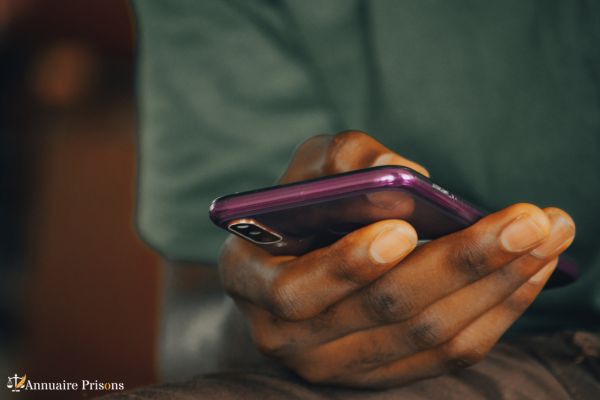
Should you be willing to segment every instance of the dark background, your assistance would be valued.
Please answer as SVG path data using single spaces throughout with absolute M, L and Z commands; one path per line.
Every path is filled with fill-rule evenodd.
M 27 374 L 33 381 L 75 381 L 82 379 L 125 383 L 127 389 L 156 381 L 156 367 L 159 297 L 159 271 L 157 257 L 139 242 L 133 228 L 135 181 L 135 116 L 133 89 L 135 29 L 129 3 L 123 0 L 0 0 L 0 347 L 0 376 Z M 20 393 L 18 398 L 88 398 L 104 393 L 78 392 Z M 9 392 L 4 386 L 0 391 L 0 399 Z

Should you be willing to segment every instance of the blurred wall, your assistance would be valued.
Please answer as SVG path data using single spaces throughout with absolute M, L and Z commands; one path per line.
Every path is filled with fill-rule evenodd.
M 132 228 L 132 217 L 134 170 L 134 144 L 132 138 L 131 108 L 122 103 L 123 108 L 93 119 L 54 121 L 45 126 L 46 135 L 39 138 L 36 185 L 33 191 L 30 249 L 30 270 L 25 284 L 27 297 L 25 350 L 27 354 L 25 369 L 31 377 L 49 379 L 96 379 L 111 382 L 125 382 L 128 388 L 154 382 L 155 348 L 157 325 L 157 272 L 155 256 L 139 244 Z M 78 399 L 78 394 L 62 392 L 56 398 L 66 398 L 67 393 Z
M 134 233 L 133 218 L 135 199 L 135 114 L 133 94 L 134 42 L 130 10 L 126 0 L 0 0 L 0 42 L 3 58 L 3 83 L 11 83 L 0 110 L 6 117 L 1 132 L 8 137 L 11 175 L 18 177 L 7 201 L 1 203 L 6 215 L 16 216 L 5 230 L 7 236 L 19 237 L 19 253 L 10 269 L 3 268 L 3 278 L 10 277 L 10 287 L 22 289 L 11 291 L 11 299 L 0 299 L 16 320 L 3 330 L 14 332 L 9 346 L 12 357 L 2 362 L 7 374 L 27 374 L 33 381 L 83 379 L 124 383 L 129 388 L 155 382 L 155 373 L 160 275 L 156 256 L 142 245 Z M 59 392 L 54 396 L 46 393 L 20 393 L 20 398 L 87 398 L 103 394 L 99 392 Z

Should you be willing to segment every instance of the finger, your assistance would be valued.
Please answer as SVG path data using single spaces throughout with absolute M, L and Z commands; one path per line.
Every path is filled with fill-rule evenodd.
M 366 386 L 389 387 L 440 374 L 454 369 L 467 367 L 481 361 L 489 352 L 508 328 L 514 323 L 531 304 L 540 292 L 556 267 L 556 262 L 552 262 L 541 270 L 503 302 L 480 317 L 451 340 L 439 347 L 410 356 L 381 367 L 376 368 L 371 371 L 353 375 L 351 381 L 357 386 Z
M 329 147 L 333 139 L 332 135 L 321 134 L 310 138 L 299 145 L 295 151 L 291 161 L 286 170 L 279 180 L 280 184 L 290 183 L 319 177 L 323 176 L 323 166 L 325 165 Z
M 574 239 L 575 229 L 574 223 L 564 211 L 554 208 L 549 208 L 544 210 L 551 222 L 551 233 L 543 243 L 529 253 L 523 255 L 502 268 L 432 304 L 416 316 L 400 323 L 386 325 L 372 329 L 360 331 L 329 343 L 314 350 L 308 356 L 331 360 L 339 353 L 346 363 L 359 366 L 373 361 L 380 362 L 384 359 L 391 360 L 434 347 L 449 340 L 471 322 L 509 296 L 542 268 L 554 259 L 570 245 Z M 384 354 L 377 354 L 382 345 L 386 349 Z M 355 352 L 343 352 L 343 348 L 353 348 Z M 356 354 L 369 355 L 371 357 L 357 357 Z M 334 332 L 328 332 L 331 341 Z M 321 335 L 320 340 L 324 341 L 325 337 Z M 339 328 L 335 334 L 340 335 Z
M 314 251 L 300 257 L 277 257 L 267 258 L 262 254 L 255 251 L 243 253 L 247 256 L 240 260 L 237 249 L 229 246 L 222 264 L 222 280 L 226 289 L 232 296 L 244 299 L 266 308 L 276 315 L 286 320 L 301 320 L 315 316 L 334 303 L 345 297 L 353 291 L 373 281 L 395 265 L 416 246 L 417 239 L 416 232 L 407 222 L 395 220 L 381 221 L 350 233 L 332 245 Z
M 287 261 L 296 258 L 292 256 L 287 257 L 277 256 L 273 256 L 263 249 L 253 244 L 234 235 L 230 235 L 226 240 L 223 246 L 218 264 L 219 268 L 220 278 L 223 288 L 229 295 L 235 299 L 244 299 L 257 302 L 264 294 L 264 292 L 274 278 L 278 267 Z
M 439 300 L 511 262 L 539 245 L 550 233 L 550 222 L 546 213 L 535 206 L 520 203 L 485 218 L 466 230 L 442 238 L 416 249 L 396 267 L 374 282 L 346 298 L 327 311 L 327 318 L 313 318 L 301 324 L 279 324 L 278 329 L 281 337 L 305 337 L 299 341 L 299 345 L 321 343 L 368 328 L 408 320 Z M 518 233 L 522 241 L 528 241 L 527 246 L 512 237 L 511 249 L 518 245 L 517 250 L 507 250 L 506 231 L 514 233 L 515 225 L 523 227 L 524 221 L 530 221 Z
M 378 363 L 385 359 L 393 359 L 420 350 L 432 347 L 451 338 L 458 331 L 487 310 L 506 298 L 552 259 L 560 254 L 572 243 L 575 232 L 574 223 L 564 211 L 554 208 L 548 208 L 544 210 L 550 221 L 551 229 L 550 235 L 540 246 L 514 260 L 504 267 L 440 300 L 427 307 L 415 317 L 400 323 L 394 323 L 371 329 L 375 324 L 361 318 L 357 321 L 355 314 L 358 306 L 349 298 L 315 318 L 306 321 L 291 323 L 283 321 L 271 321 L 268 316 L 262 316 L 263 320 L 270 325 L 269 335 L 264 341 L 276 347 L 292 341 L 295 346 L 288 346 L 286 351 L 318 344 L 323 345 L 306 352 L 305 356 L 334 361 L 338 354 L 343 354 L 347 364 L 359 365 L 372 362 Z M 352 352 L 343 351 L 350 348 L 356 350 Z M 449 316 L 444 319 L 438 316 Z M 360 357 L 355 354 L 365 355 Z M 384 352 L 378 351 L 383 348 Z
M 570 216 L 564 211 L 558 208 L 552 207 L 544 208 L 544 212 L 548 215 L 552 225 L 552 230 L 549 238 L 531 252 L 534 257 L 542 259 L 547 259 L 563 252 L 570 246 L 575 238 L 576 232 L 576 225 Z
M 386 147 L 370 136 L 360 131 L 344 131 L 333 136 L 325 135 L 315 136 L 299 146 L 288 168 L 280 180 L 281 183 L 288 183 L 370 167 L 386 165 L 398 165 L 408 167 L 428 177 L 428 172 L 424 167 L 417 163 L 401 156 Z
M 354 318 L 357 327 L 366 327 L 384 323 L 391 323 L 409 319 L 431 304 L 500 268 L 541 244 L 550 235 L 550 222 L 547 214 L 533 205 L 525 204 L 517 204 L 487 217 L 465 230 L 443 237 L 417 249 L 399 265 L 382 278 L 357 293 L 339 306 L 339 318 Z
M 404 357 L 436 347 L 450 340 L 471 323 L 509 297 L 539 271 L 550 264 L 553 269 L 558 259 L 550 261 L 528 255 L 524 255 L 505 267 L 431 305 L 416 317 L 404 322 L 386 325 L 354 333 L 304 352 L 304 357 L 324 360 L 325 364 L 331 363 L 340 364 L 357 371 L 365 370 Z M 345 352 L 344 349 L 353 349 Z
M 326 174 L 340 173 L 373 166 L 394 165 L 400 165 L 408 167 L 426 176 L 430 176 L 428 172 L 424 167 L 417 163 L 399 155 L 383 145 L 372 137 L 360 131 L 345 131 L 335 136 L 330 145 L 324 168 Z

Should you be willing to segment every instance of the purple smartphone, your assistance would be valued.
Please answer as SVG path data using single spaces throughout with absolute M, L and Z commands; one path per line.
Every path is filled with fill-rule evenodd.
M 249 241 L 275 255 L 300 255 L 312 250 L 332 243 L 349 232 L 377 221 L 387 219 L 404 219 L 416 229 L 420 241 L 428 241 L 464 229 L 486 215 L 484 211 L 459 198 L 410 168 L 395 166 L 382 166 L 341 174 L 220 197 L 212 202 L 209 214 L 211 219 L 216 225 Z M 579 274 L 575 264 L 561 257 L 560 263 L 548 286 L 562 286 L 575 280 Z

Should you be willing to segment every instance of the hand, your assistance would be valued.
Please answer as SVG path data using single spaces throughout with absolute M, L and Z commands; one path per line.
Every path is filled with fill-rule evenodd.
M 557 258 L 572 242 L 575 230 L 573 222 L 565 212 L 555 208 L 542 209 L 528 204 L 517 204 L 487 217 L 467 229 L 441 238 L 415 249 L 417 238 L 413 228 L 404 221 L 394 220 L 381 221 L 353 232 L 332 245 L 299 257 L 273 256 L 237 237 L 230 237 L 224 247 L 220 263 L 221 278 L 224 286 L 248 319 L 254 341 L 263 352 L 278 359 L 310 382 L 362 387 L 380 387 L 395 386 L 470 365 L 482 359 L 505 331 L 535 299 L 556 266 Z M 299 148 L 282 181 L 287 182 L 377 165 L 391 164 L 406 165 L 427 175 L 424 168 L 395 154 L 368 136 L 358 132 L 345 132 L 334 137 L 318 136 L 308 141 Z

